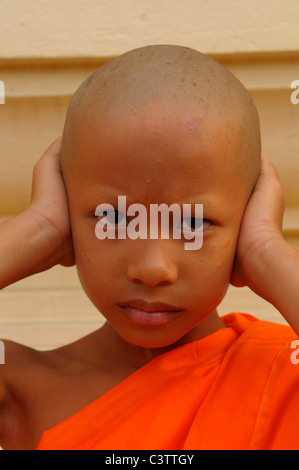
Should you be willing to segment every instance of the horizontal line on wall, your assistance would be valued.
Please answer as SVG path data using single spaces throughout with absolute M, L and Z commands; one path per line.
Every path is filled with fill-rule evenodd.
M 47 97 L 53 98 L 58 97 L 70 97 L 86 77 L 112 58 L 84 58 L 42 58 L 30 59 L 0 59 L 0 79 L 5 83 L 5 96 L 6 100 L 28 98 L 33 99 Z M 281 53 L 256 53 L 216 54 L 210 55 L 231 70 L 250 91 L 267 91 L 276 92 L 284 90 L 290 90 L 290 85 L 293 80 L 299 80 L 299 51 Z
M 0 58 L 0 69 L 8 67 L 21 68 L 28 67 L 35 68 L 39 68 L 43 67 L 48 68 L 53 68 L 53 66 L 62 67 L 72 67 L 83 66 L 94 67 L 102 65 L 117 56 L 106 56 L 108 57 L 99 56 L 53 57 L 49 56 L 47 57 L 34 57 L 26 58 L 22 57 L 4 58 Z M 297 50 L 275 51 L 243 52 L 213 53 L 206 52 L 207 55 L 221 63 L 242 63 L 247 62 L 251 63 L 253 61 L 257 62 L 274 61 L 288 61 L 299 60 L 299 49 Z

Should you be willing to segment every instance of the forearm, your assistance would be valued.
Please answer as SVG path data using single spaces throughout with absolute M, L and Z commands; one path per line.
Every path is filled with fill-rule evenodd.
M 0 224 L 0 289 L 1 289 L 17 281 L 29 276 L 48 269 L 55 264 L 55 260 L 49 258 L 50 253 L 53 253 L 53 246 L 51 246 L 49 231 L 44 228 L 41 220 L 36 217 L 28 210 Z
M 262 248 L 260 256 L 256 258 L 255 267 L 255 292 L 273 305 L 283 316 L 293 329 L 299 336 L 299 251 L 282 239 L 271 239 L 266 242 Z

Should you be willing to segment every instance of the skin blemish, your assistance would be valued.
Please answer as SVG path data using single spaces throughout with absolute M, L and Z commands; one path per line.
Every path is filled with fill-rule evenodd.
M 187 122 L 187 127 L 189 131 L 190 132 L 192 133 L 196 131 L 198 128 L 200 124 L 200 119 L 198 118 L 194 118 L 188 121 Z

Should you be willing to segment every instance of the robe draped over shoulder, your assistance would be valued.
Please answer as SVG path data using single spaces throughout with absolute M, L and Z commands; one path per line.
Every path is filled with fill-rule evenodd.
M 232 313 L 221 318 L 227 326 L 199 340 L 186 344 L 159 356 L 131 375 L 115 387 L 59 424 L 43 433 L 37 449 L 118 450 L 158 449 L 162 450 L 201 449 L 299 449 L 299 366 L 291 362 L 291 342 L 297 337 L 290 327 L 259 320 L 248 314 Z

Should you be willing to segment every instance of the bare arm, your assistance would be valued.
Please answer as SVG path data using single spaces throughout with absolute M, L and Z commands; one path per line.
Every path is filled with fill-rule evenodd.
M 299 252 L 293 247 L 283 240 L 270 240 L 264 248 L 259 261 L 255 257 L 255 291 L 266 300 L 277 308 L 296 333 L 299 336 Z
M 28 276 L 48 269 L 57 264 L 61 264 L 65 266 L 70 266 L 74 264 L 74 258 L 65 188 L 60 166 L 60 147 L 61 139 L 57 139 L 48 149 L 35 166 L 33 175 L 32 198 L 30 205 L 24 212 L 0 224 L 0 289 Z M 6 432 L 8 428 L 10 434 L 17 424 L 19 416 L 11 410 L 19 409 L 13 406 L 13 399 L 7 385 L 7 377 L 14 368 L 18 359 L 14 359 L 10 352 L 10 361 L 0 367 L 0 444 L 4 445 L 7 440 Z M 13 347 L 20 348 L 19 344 Z M 16 379 L 19 374 L 15 374 Z
M 282 235 L 282 223 L 284 207 L 283 191 L 280 184 L 277 172 L 267 156 L 263 153 L 260 175 L 254 191 L 245 211 L 240 233 L 235 264 L 232 277 L 232 284 L 236 286 L 248 286 L 256 293 L 276 307 L 299 336 L 299 252 L 285 241 Z
M 57 264 L 68 266 L 74 264 L 74 259 L 69 222 L 67 202 L 62 175 L 60 169 L 59 151 L 61 139 L 57 139 L 49 148 L 38 162 L 34 169 L 32 191 L 32 200 L 30 206 L 22 213 L 0 224 L 0 289 L 30 275 L 46 270 Z

